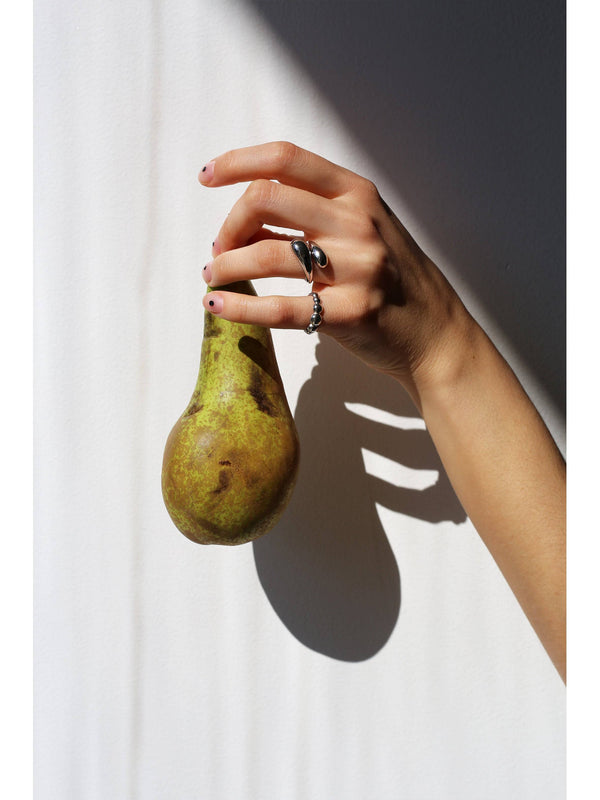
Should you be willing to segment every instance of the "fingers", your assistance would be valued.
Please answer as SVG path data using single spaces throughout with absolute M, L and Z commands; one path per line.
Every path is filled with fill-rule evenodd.
M 232 322 L 258 325 L 263 327 L 301 330 L 307 327 L 314 312 L 314 301 L 310 293 L 303 297 L 276 296 L 272 295 L 262 297 L 217 289 L 206 293 L 203 299 L 203 305 L 206 310 L 217 316 Z M 311 289 L 318 293 L 321 306 L 319 332 L 329 333 L 338 338 L 350 335 L 356 337 L 358 328 L 371 318 L 377 309 L 373 299 L 359 287 L 354 287 L 341 293 L 335 287 L 316 282 Z
M 317 237 L 325 232 L 334 236 L 342 234 L 348 223 L 330 201 L 304 190 L 263 179 L 252 182 L 230 211 L 215 240 L 215 253 L 223 252 L 243 245 L 260 231 L 264 224 L 310 232 L 310 236 Z
M 257 297 L 233 292 L 219 291 L 213 291 L 206 294 L 203 300 L 204 308 L 217 316 L 224 318 L 232 322 L 257 325 L 269 328 L 304 329 L 309 325 L 313 311 L 313 296 L 299 297 L 271 296 Z M 324 302 L 322 301 L 323 311 L 323 326 L 329 313 Z
M 333 163 L 322 157 L 284 141 L 280 141 L 228 151 L 207 164 L 199 174 L 199 180 L 204 185 L 213 187 L 251 181 L 261 178 L 276 180 L 284 184 L 309 191 L 327 198 L 335 197 L 350 191 L 359 178 L 355 173 Z
M 228 251 L 216 257 L 203 268 L 202 277 L 213 288 L 237 281 L 271 277 L 295 278 L 305 280 L 305 276 L 299 261 L 290 244 L 292 237 L 275 236 L 261 239 L 248 246 Z M 327 267 L 325 269 L 315 268 L 315 279 L 323 283 L 329 283 L 333 281 L 334 270 Z
M 248 245 L 221 253 L 203 267 L 202 278 L 212 287 L 217 287 L 238 281 L 278 277 L 306 280 L 305 272 L 298 257 L 290 245 L 295 237 L 263 229 L 250 240 Z M 313 259 L 312 280 L 318 284 L 327 285 L 369 284 L 373 276 L 387 270 L 388 251 L 372 245 L 368 248 L 369 258 L 365 258 L 366 245 L 354 239 L 334 239 L 325 237 L 319 239 L 318 244 L 328 257 L 328 264 L 323 268 Z
M 326 232 L 332 236 L 346 236 L 374 225 L 380 237 L 392 245 L 398 237 L 410 238 L 380 196 L 376 186 L 369 180 L 322 157 L 284 141 L 280 141 L 228 151 L 205 165 L 199 176 L 201 183 L 213 187 L 244 181 L 251 181 L 234 214 L 230 214 L 216 242 L 213 254 L 245 244 L 257 236 L 263 223 L 304 231 L 306 239 L 321 236 Z M 335 227 L 327 225 L 334 218 L 338 221 Z

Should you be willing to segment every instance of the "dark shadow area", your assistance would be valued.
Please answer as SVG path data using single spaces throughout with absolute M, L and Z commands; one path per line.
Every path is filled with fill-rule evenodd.
M 552 398 L 559 412 L 565 411 L 565 4 L 560 0 L 468 0 L 462 2 L 389 0 L 350 3 L 343 0 L 247 0 L 258 9 L 360 143 L 379 164 L 429 236 L 453 264 Z
M 418 416 L 408 394 L 390 378 L 372 371 L 327 337 L 321 337 L 316 352 L 318 363 L 300 393 L 295 414 L 302 450 L 298 483 L 284 517 L 272 532 L 252 543 L 259 580 L 276 613 L 294 636 L 309 648 L 340 660 L 359 661 L 375 655 L 388 640 L 399 616 L 401 594 L 399 569 L 376 510 L 375 502 L 412 517 L 434 522 L 445 520 L 464 521 L 466 517 L 448 481 L 432 441 L 425 430 L 403 430 L 363 418 L 347 410 L 345 403 L 362 403 L 402 416 Z M 415 469 L 439 470 L 439 478 L 435 485 L 422 491 L 398 487 L 366 474 L 361 449 L 365 448 Z

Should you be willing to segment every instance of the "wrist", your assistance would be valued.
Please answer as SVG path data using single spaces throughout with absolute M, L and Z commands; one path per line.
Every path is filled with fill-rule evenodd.
M 482 328 L 462 305 L 452 314 L 422 357 L 411 372 L 411 385 L 409 391 L 422 413 L 424 403 L 440 400 L 455 393 L 473 373 L 486 350 L 493 346 Z

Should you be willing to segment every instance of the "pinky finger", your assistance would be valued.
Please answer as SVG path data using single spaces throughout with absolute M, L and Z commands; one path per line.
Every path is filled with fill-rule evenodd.
M 205 309 L 217 316 L 232 322 L 257 325 L 269 328 L 296 329 L 305 329 L 309 324 L 313 311 L 313 299 L 311 295 L 303 297 L 271 296 L 260 297 L 224 291 L 209 291 L 202 300 Z

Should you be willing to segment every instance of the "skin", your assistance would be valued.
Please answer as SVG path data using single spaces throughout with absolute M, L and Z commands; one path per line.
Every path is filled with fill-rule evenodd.
M 565 463 L 547 428 L 510 367 L 469 312 L 437 266 L 422 251 L 383 200 L 373 182 L 288 142 L 276 142 L 229 151 L 210 161 L 199 174 L 200 183 L 211 188 L 244 182 L 249 184 L 230 212 L 214 240 L 213 259 L 202 272 L 212 289 L 234 281 L 276 276 L 299 279 L 302 269 L 288 242 L 297 237 L 270 232 L 265 225 L 301 230 L 305 239 L 316 241 L 329 257 L 329 266 L 315 269 L 313 288 L 320 296 L 324 311 L 319 333 L 329 335 L 368 365 L 394 378 L 409 394 L 422 415 L 459 500 L 498 565 L 563 680 L 566 680 Z M 312 311 L 312 297 L 252 297 L 217 289 L 204 299 L 205 308 L 223 319 L 277 328 L 305 329 Z

